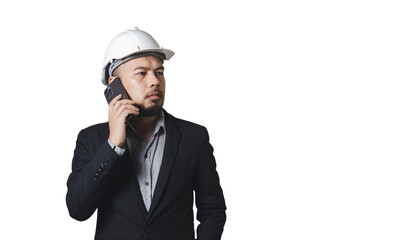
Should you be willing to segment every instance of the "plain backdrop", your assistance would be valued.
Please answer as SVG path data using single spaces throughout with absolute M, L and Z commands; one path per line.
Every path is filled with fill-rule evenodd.
M 107 121 L 107 106 L 103 94 L 104 87 L 100 81 L 102 62 L 107 45 L 114 36 L 127 29 L 137 26 L 153 35 L 160 45 L 175 51 L 176 55 L 164 65 L 167 84 L 165 108 L 173 115 L 206 126 L 209 131 L 228 208 L 228 219 L 222 239 L 271 239 L 275 240 L 296 239 L 403 239 L 403 233 L 403 161 L 402 145 L 403 57 L 403 9 L 401 1 L 378 0 L 298 1 L 294 0 L 274 1 L 209 1 L 67 1 L 4 1 L 0 4 L 1 134 L 0 196 L 1 239 L 94 239 L 96 215 L 82 223 L 69 217 L 65 202 L 66 186 L 77 135 L 81 129 L 96 123 Z

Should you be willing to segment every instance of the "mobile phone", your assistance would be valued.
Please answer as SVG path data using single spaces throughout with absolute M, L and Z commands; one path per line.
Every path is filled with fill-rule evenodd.
M 122 94 L 122 98 L 120 99 L 130 99 L 121 82 L 120 78 L 115 78 L 107 88 L 105 89 L 104 94 L 108 104 L 117 96 L 120 94 Z
M 122 98 L 119 100 L 126 99 L 130 99 L 130 98 L 127 93 L 122 84 L 120 78 L 115 78 L 107 88 L 105 89 L 104 94 L 108 104 L 117 96 L 120 94 L 122 94 Z M 129 115 L 126 119 L 126 125 L 129 123 L 132 117 L 132 115 Z

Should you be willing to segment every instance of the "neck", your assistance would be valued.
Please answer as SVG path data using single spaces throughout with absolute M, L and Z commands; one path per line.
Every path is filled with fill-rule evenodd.
M 158 118 L 158 116 L 145 117 L 139 116 L 137 116 L 132 119 L 132 124 L 136 131 L 143 136 L 147 143 L 152 134 L 155 128 L 156 123 Z

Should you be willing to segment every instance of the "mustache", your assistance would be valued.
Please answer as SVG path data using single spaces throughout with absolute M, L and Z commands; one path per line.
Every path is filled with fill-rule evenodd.
M 153 95 L 159 96 L 161 99 L 163 96 L 163 92 L 161 90 L 157 89 L 154 89 L 150 91 L 146 94 L 146 98 Z

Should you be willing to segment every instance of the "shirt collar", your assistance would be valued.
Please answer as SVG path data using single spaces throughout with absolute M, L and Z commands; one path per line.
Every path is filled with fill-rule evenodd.
M 158 116 L 156 124 L 153 135 L 156 135 L 160 130 L 161 128 L 164 132 L 165 130 L 165 118 L 164 113 L 162 110 L 159 116 Z

